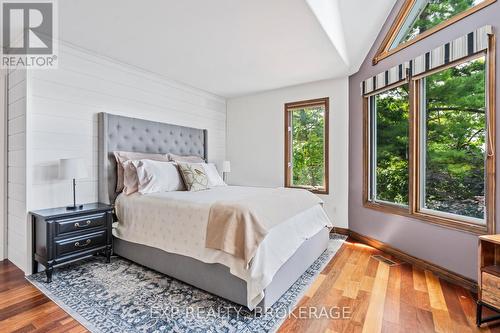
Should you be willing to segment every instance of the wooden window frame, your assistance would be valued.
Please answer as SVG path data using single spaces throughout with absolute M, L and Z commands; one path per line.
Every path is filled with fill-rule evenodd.
M 364 149 L 363 164 L 364 165 L 363 190 L 364 206 L 373 209 L 390 213 L 406 215 L 408 212 L 408 206 L 395 203 L 380 201 L 372 201 L 370 197 L 371 174 L 371 137 L 370 98 L 383 92 L 397 88 L 407 84 L 409 89 L 409 98 L 410 100 L 412 95 L 411 86 L 407 80 L 402 81 L 374 91 L 363 97 L 363 145 Z M 409 147 L 411 152 L 411 126 L 409 129 Z M 411 161 L 411 153 L 409 153 L 408 168 L 410 171 Z M 411 116 L 411 104 L 408 111 L 409 113 L 409 119 Z M 411 198 L 409 198 L 409 202 L 411 202 Z M 411 181 L 408 185 L 411 186 Z
M 489 35 L 488 49 L 477 53 L 473 55 L 439 67 L 421 75 L 409 78 L 409 80 L 374 91 L 363 97 L 363 206 L 372 209 L 387 213 L 400 215 L 416 219 L 432 224 L 455 230 L 463 231 L 478 235 L 495 234 L 495 217 L 496 177 L 495 173 L 496 163 L 496 140 L 495 136 L 496 94 L 496 40 L 495 35 Z M 485 190 L 486 200 L 485 204 L 486 214 L 484 225 L 475 223 L 466 217 L 462 218 L 451 217 L 446 214 L 435 214 L 429 211 L 420 209 L 420 179 L 419 170 L 420 146 L 419 142 L 420 138 L 420 104 L 420 83 L 422 78 L 436 72 L 464 63 L 480 56 L 485 56 L 486 62 L 486 88 L 487 124 L 487 146 Z M 371 201 L 369 197 L 370 175 L 370 139 L 369 101 L 370 97 L 386 90 L 395 88 L 405 83 L 409 83 L 409 207 L 375 201 Z
M 378 49 L 372 61 L 373 65 L 375 65 L 380 61 L 417 42 L 445 28 L 450 25 L 455 23 L 480 10 L 496 2 L 498 0 L 486 0 L 465 11 L 458 14 L 445 21 L 444 21 L 430 29 L 425 31 L 414 38 L 406 42 L 400 44 L 391 50 L 390 47 L 397 36 L 399 31 L 417 0 L 406 0 L 395 19 L 388 32 Z
M 284 150 L 285 154 L 284 163 L 285 187 L 306 189 L 317 194 L 329 194 L 329 118 L 329 97 L 301 101 L 288 103 L 285 103 L 284 108 Z M 325 110 L 324 121 L 324 154 L 325 164 L 324 166 L 325 188 L 321 190 L 308 188 L 310 187 L 302 186 L 292 185 L 291 165 L 292 159 L 290 146 L 292 142 L 291 134 L 289 130 L 291 117 L 291 113 L 290 109 L 294 109 L 302 107 L 314 106 L 317 105 L 324 105 Z

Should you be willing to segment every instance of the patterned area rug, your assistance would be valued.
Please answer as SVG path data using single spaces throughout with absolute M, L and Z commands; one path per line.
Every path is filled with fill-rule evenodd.
M 92 332 L 272 332 L 277 330 L 317 276 L 338 250 L 344 241 L 346 236 L 332 234 L 328 248 L 314 263 L 265 314 L 259 315 L 241 306 L 119 257 L 113 257 L 111 264 L 105 264 L 103 258 L 97 257 L 75 264 L 70 264 L 57 269 L 50 284 L 45 283 L 45 276 L 43 272 L 26 277 L 30 282 Z

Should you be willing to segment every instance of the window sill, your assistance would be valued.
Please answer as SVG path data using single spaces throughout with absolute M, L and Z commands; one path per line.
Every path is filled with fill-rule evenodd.
M 438 216 L 431 214 L 419 212 L 410 213 L 409 209 L 388 204 L 376 202 L 366 201 L 365 200 L 364 207 L 386 213 L 395 214 L 422 221 L 431 224 L 458 231 L 470 233 L 476 235 L 483 235 L 492 233 L 488 229 L 486 223 L 485 225 L 481 225 L 470 222 Z
M 302 189 L 310 191 L 312 193 L 317 194 L 328 195 L 329 193 L 328 189 L 316 189 L 304 186 L 284 186 L 288 188 Z

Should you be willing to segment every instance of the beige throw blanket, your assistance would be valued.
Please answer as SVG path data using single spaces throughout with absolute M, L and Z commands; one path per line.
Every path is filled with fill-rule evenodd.
M 206 247 L 220 250 L 244 260 L 247 267 L 254 256 L 260 244 L 267 234 L 273 227 L 306 210 L 323 202 L 320 198 L 306 190 L 283 188 L 275 188 L 263 194 L 251 196 L 241 200 L 215 202 L 210 208 L 206 239 Z

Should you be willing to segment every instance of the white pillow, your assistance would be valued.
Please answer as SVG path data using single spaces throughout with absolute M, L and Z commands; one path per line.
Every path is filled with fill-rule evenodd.
M 223 181 L 223 180 L 219 174 L 214 163 L 202 163 L 208 178 L 209 183 L 209 187 L 226 186 L 228 185 Z
M 138 183 L 138 191 L 142 194 L 161 192 L 180 191 L 186 189 L 176 164 L 172 162 L 156 161 L 144 159 L 142 160 L 132 161 L 137 171 Z
M 161 161 L 169 161 L 168 154 L 143 153 L 133 152 L 119 151 L 115 151 L 114 154 L 117 164 L 117 178 L 116 191 L 117 193 L 121 192 L 124 188 L 124 180 L 125 174 L 124 176 L 125 170 L 124 163 L 129 160 L 134 160 L 147 159 Z

